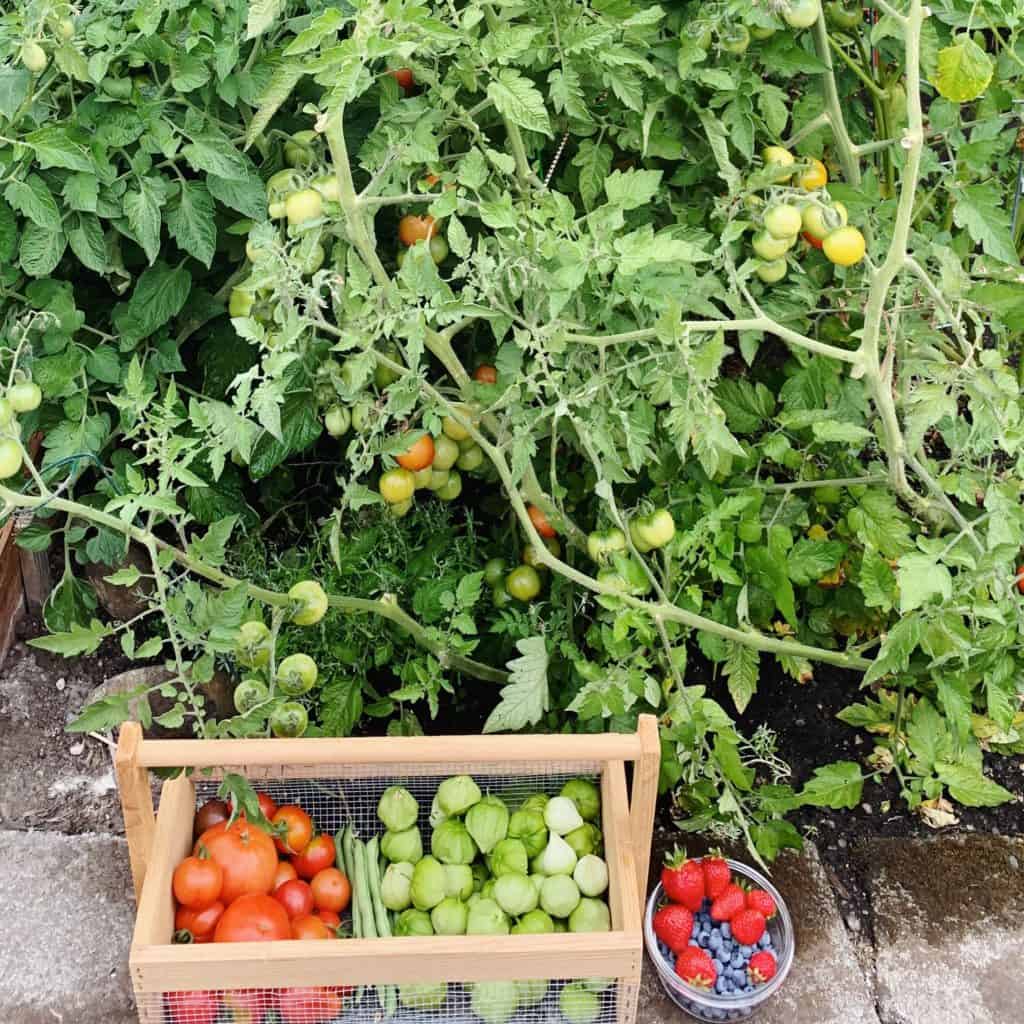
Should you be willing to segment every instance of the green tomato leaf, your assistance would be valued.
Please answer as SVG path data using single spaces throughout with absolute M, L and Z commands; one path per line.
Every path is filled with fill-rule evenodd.
M 544 637 L 534 636 L 517 641 L 516 646 L 521 656 L 509 662 L 510 683 L 501 689 L 501 700 L 490 714 L 483 728 L 484 734 L 505 731 L 515 731 L 537 723 L 547 711 L 549 706 L 549 686 L 547 677 L 549 658 Z
M 968 35 L 962 34 L 953 45 L 943 48 L 938 54 L 934 83 L 939 92 L 944 98 L 959 103 L 969 102 L 983 95 L 992 79 L 993 65 L 988 55 Z
M 997 783 L 985 777 L 978 769 L 962 764 L 952 764 L 941 762 L 935 766 L 940 780 L 946 785 L 952 798 L 965 806 L 978 807 L 993 807 L 1015 799 L 1012 793 Z
M 815 769 L 813 778 L 807 782 L 800 794 L 801 804 L 836 809 L 852 809 L 860 802 L 863 785 L 863 779 L 860 767 L 857 763 L 849 761 L 838 761 Z

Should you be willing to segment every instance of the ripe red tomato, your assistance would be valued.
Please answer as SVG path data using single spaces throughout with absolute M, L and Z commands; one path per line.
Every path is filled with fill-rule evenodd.
M 315 916 L 319 917 L 329 928 L 333 931 L 340 927 L 341 921 L 339 914 L 333 911 L 321 909 L 315 912 Z
M 298 875 L 293 864 L 287 860 L 282 860 L 278 864 L 271 892 L 276 892 L 277 889 L 288 881 L 297 879 Z
M 319 872 L 312 880 L 311 887 L 314 904 L 319 910 L 326 910 L 339 913 L 348 906 L 351 895 L 351 888 L 348 878 L 337 868 L 329 867 Z
M 230 817 L 230 809 L 227 803 L 218 799 L 212 799 L 204 804 L 197 812 L 194 823 L 194 835 L 197 839 L 204 832 L 221 822 L 227 821 Z
M 497 384 L 497 371 L 495 366 L 484 364 L 477 367 L 473 374 L 473 379 L 480 383 L 493 384 Z
M 223 883 L 219 899 L 227 905 L 243 894 L 255 893 L 268 894 L 272 888 L 278 861 L 273 842 L 268 834 L 243 819 L 238 819 L 229 826 L 223 822 L 204 832 L 197 843 L 197 849 L 204 847 L 223 870 Z
M 179 904 L 190 909 L 200 910 L 217 902 L 223 885 L 224 873 L 221 865 L 209 857 L 205 849 L 201 847 L 200 856 L 188 856 L 178 865 L 173 874 L 172 885 L 174 895 Z
M 348 986 L 316 987 L 286 989 L 279 992 L 277 1000 L 277 1010 L 283 1024 L 326 1024 L 341 1013 L 344 997 L 351 990 Z
M 217 925 L 214 935 L 214 942 L 236 942 L 284 940 L 291 938 L 291 926 L 285 909 L 272 897 L 261 894 L 247 894 L 239 897 L 228 906 Z
M 194 910 L 184 907 L 178 909 L 175 916 L 175 942 L 200 944 L 212 941 L 215 928 L 225 909 L 224 904 L 219 901 L 200 910 Z
M 543 511 L 534 505 L 529 505 L 527 509 L 530 519 L 538 533 L 544 538 L 552 538 L 556 536 L 557 532 L 548 520 Z
M 173 1024 L 215 1024 L 220 1005 L 220 997 L 217 992 L 205 991 L 184 991 L 182 992 L 170 992 L 165 995 L 165 1004 Z
M 396 456 L 396 461 L 404 468 L 415 472 L 428 467 L 433 463 L 435 452 L 435 446 L 434 439 L 428 434 L 424 434 L 410 445 L 403 453 Z
M 278 850 L 283 854 L 291 856 L 302 853 L 313 837 L 313 824 L 308 814 L 297 805 L 286 805 L 278 809 L 271 822 L 276 826 L 283 826 L 283 836 L 275 837 L 274 842 Z
M 311 887 L 308 882 L 297 879 L 286 882 L 273 892 L 273 898 L 279 902 L 287 912 L 289 919 L 293 919 L 311 914 L 314 908 L 314 899 Z
M 333 934 L 325 922 L 317 916 L 311 914 L 298 917 L 291 921 L 291 933 L 293 938 L 297 940 L 321 940 L 333 938 Z
M 812 247 L 820 250 L 823 246 L 823 241 L 816 238 L 807 231 L 803 231 L 802 234 L 803 239 Z
M 269 822 L 272 820 L 278 809 L 278 804 L 267 794 L 261 792 L 257 794 L 260 808 L 262 812 Z
M 408 247 L 419 241 L 431 238 L 435 232 L 435 220 L 431 215 L 418 216 L 409 214 L 405 216 L 400 220 L 398 229 L 400 241 Z
M 414 80 L 412 70 L 408 68 L 401 68 L 388 71 L 388 74 L 395 79 L 399 86 L 406 92 L 413 88 Z

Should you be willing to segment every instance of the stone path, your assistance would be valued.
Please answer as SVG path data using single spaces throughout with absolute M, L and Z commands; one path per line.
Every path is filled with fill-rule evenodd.
M 1024 1018 L 1024 838 L 938 835 L 927 840 L 872 840 L 847 852 L 866 886 L 867 917 L 843 919 L 830 877 L 813 842 L 801 853 L 785 853 L 772 869 L 775 882 L 786 898 L 796 927 L 797 958 L 785 986 L 754 1018 L 761 1024 L 1012 1024 Z M 0 864 L 0 906 L 7 924 L 0 931 L 0 1024 L 131 1024 L 135 1022 L 127 966 L 134 907 L 115 794 L 110 789 L 110 750 L 92 738 L 69 737 L 62 729 L 85 684 L 71 676 L 59 687 L 27 656 L 0 677 Z M 686 1024 L 690 1020 L 666 997 L 648 961 L 641 990 L 639 1024 Z M 654 864 L 679 837 L 659 835 L 655 843 Z

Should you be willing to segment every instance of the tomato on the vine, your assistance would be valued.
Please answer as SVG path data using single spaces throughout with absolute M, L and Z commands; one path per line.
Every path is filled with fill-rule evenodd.
M 315 874 L 310 883 L 313 895 L 315 907 L 320 911 L 325 911 L 335 913 L 341 913 L 348 907 L 351 896 L 351 885 L 346 875 L 337 868 L 328 866 Z
M 474 444 L 461 451 L 456 464 L 459 469 L 467 472 L 471 472 L 477 469 L 483 464 L 485 457 L 482 449 L 478 445 Z
M 398 85 L 406 92 L 412 89 L 414 85 L 414 78 L 412 70 L 409 68 L 390 69 L 387 73 L 394 78 Z
M 348 409 L 340 405 L 333 405 L 327 411 L 324 418 L 325 428 L 330 437 L 340 438 L 348 431 L 351 421 L 351 417 Z
M 300 878 L 309 881 L 326 869 L 331 868 L 335 861 L 335 849 L 333 838 L 324 832 L 313 838 L 300 855 L 293 857 L 293 863 Z
M 307 188 L 291 194 L 285 199 L 285 211 L 289 224 L 294 227 L 308 223 L 321 217 L 323 208 L 322 198 L 319 192 L 314 189 Z
M 835 265 L 846 267 L 855 265 L 863 259 L 866 251 L 866 244 L 863 235 L 857 228 L 850 226 L 845 226 L 836 229 L 827 235 L 823 243 L 823 251 L 826 257 Z
M 619 528 L 610 528 L 602 531 L 598 530 L 590 533 L 587 539 L 587 551 L 592 560 L 599 563 L 605 562 L 616 553 L 625 551 L 627 546 L 625 536 Z
M 452 440 L 456 442 L 467 440 L 471 435 L 471 431 L 453 416 L 445 416 L 442 424 L 444 434 Z M 460 403 L 452 406 L 453 411 L 457 411 L 464 420 L 473 420 L 472 409 Z
M 310 691 L 316 683 L 318 675 L 318 669 L 315 660 L 305 653 L 295 653 L 283 659 L 277 667 L 277 675 L 276 680 L 278 688 L 285 694 L 289 696 L 300 696 Z
M 806 191 L 811 191 L 822 188 L 827 184 L 828 176 L 826 166 L 819 160 L 812 157 L 809 161 L 810 166 L 797 174 L 796 185 Z
M 778 183 L 788 182 L 792 175 L 792 171 L 788 170 L 795 162 L 793 155 L 784 147 L 772 145 L 764 148 L 761 153 L 765 168 L 775 168 L 773 179 Z
M 11 406 L 16 413 L 24 413 L 33 411 L 38 408 L 42 400 L 42 393 L 40 387 L 33 382 L 20 382 L 13 385 L 7 392 L 7 398 Z
M 789 0 L 788 4 L 782 11 L 782 17 L 791 28 L 808 28 L 816 22 L 821 12 L 820 0 Z
M 400 241 L 407 247 L 411 246 L 417 242 L 435 237 L 435 219 L 429 215 L 420 216 L 409 214 L 401 218 L 399 222 L 398 231 Z
M 458 471 L 453 469 L 448 472 L 448 477 L 442 486 L 438 487 L 434 492 L 439 499 L 443 501 L 451 501 L 455 499 L 461 494 L 462 488 L 462 478 Z
M 308 712 L 302 704 L 295 701 L 289 701 L 278 706 L 270 715 L 269 724 L 273 735 L 279 738 L 298 738 L 304 734 L 308 726 Z
M 340 198 L 340 187 L 336 175 L 321 175 L 311 180 L 310 185 L 326 200 L 337 203 Z
M 662 547 L 669 543 L 674 537 L 676 528 L 672 515 L 666 508 L 656 510 L 648 515 L 642 515 L 632 520 L 629 525 L 630 535 L 635 547 L 641 552 L 645 552 Z
M 842 491 L 840 487 L 835 485 L 822 485 L 814 489 L 813 494 L 815 501 L 822 505 L 831 506 L 838 505 L 842 498 Z
M 796 241 L 796 235 L 785 238 L 777 238 L 773 236 L 766 230 L 760 230 L 753 236 L 751 245 L 756 255 L 762 260 L 769 261 L 780 259 L 792 248 Z
M 509 595 L 519 601 L 528 602 L 532 600 L 540 593 L 541 583 L 539 575 L 534 567 L 527 565 L 520 565 L 511 571 L 505 579 L 505 588 Z
M 62 40 L 67 41 L 75 37 L 76 29 L 74 21 L 66 17 L 59 20 L 57 24 L 57 34 Z
M 239 629 L 235 644 L 235 655 L 240 664 L 247 667 L 263 667 L 269 663 L 271 650 L 270 645 L 270 630 L 263 621 L 253 620 L 242 623 Z
M 720 47 L 726 52 L 737 55 L 745 53 L 749 46 L 750 40 L 750 32 L 744 24 L 734 23 L 727 26 L 720 36 Z
M 181 906 L 194 910 L 203 910 L 219 900 L 224 880 L 224 872 L 222 866 L 210 857 L 205 848 L 201 845 L 198 855 L 188 856 L 176 866 L 172 879 L 172 887 L 175 898 Z
M 181 944 L 202 944 L 212 941 L 215 928 L 225 909 L 223 902 L 217 901 L 199 910 L 181 907 L 176 911 L 174 926 L 174 942 Z
M 503 580 L 506 573 L 506 561 L 498 556 L 487 561 L 484 567 L 484 579 L 487 584 L 491 586 L 495 586 Z
M 22 454 L 18 443 L 12 439 L 0 440 L 0 480 L 10 478 L 19 472 L 22 466 Z
M 814 246 L 820 249 L 820 244 L 831 231 L 846 225 L 848 217 L 847 209 L 843 203 L 837 201 L 827 206 L 823 206 L 811 201 L 803 207 L 801 216 L 804 237 Z
M 430 237 L 429 242 L 429 250 L 433 261 L 437 266 L 445 260 L 449 253 L 449 246 L 443 235 L 435 234 Z
M 255 296 L 253 292 L 243 288 L 238 287 L 234 287 L 230 294 L 228 307 L 231 318 L 248 317 L 252 311 L 255 303 Z
M 412 472 L 404 468 L 394 468 L 384 472 L 380 477 L 379 486 L 380 494 L 388 504 L 397 504 L 412 498 L 415 490 L 415 480 Z
M 864 23 L 864 13 L 860 3 L 848 8 L 841 0 L 831 0 L 826 6 L 827 20 L 835 27 L 846 30 L 853 29 Z
M 431 435 L 423 434 L 410 444 L 402 453 L 395 456 L 397 461 L 401 467 L 416 472 L 431 466 L 434 462 L 435 452 L 435 443 Z
M 28 71 L 36 75 L 41 74 L 46 68 L 48 64 L 48 58 L 44 49 L 36 41 L 28 41 L 22 45 L 20 53 L 21 62 Z
M 482 364 L 475 369 L 473 375 L 473 379 L 479 383 L 490 384 L 496 384 L 498 377 L 496 368 L 492 365 L 488 364 Z
M 218 922 L 214 935 L 214 942 L 284 941 L 291 937 L 291 925 L 285 910 L 274 898 L 264 894 L 247 894 L 241 896 L 228 906 Z
M 314 146 L 318 134 L 312 130 L 303 130 L 293 134 L 284 146 L 284 154 L 286 163 L 292 168 L 306 167 L 312 164 L 316 158 Z
M 266 184 L 266 194 L 269 202 L 284 201 L 289 195 L 302 187 L 302 176 L 294 169 L 288 168 L 273 174 Z
M 311 580 L 303 580 L 292 586 L 288 592 L 288 596 L 291 600 L 300 604 L 292 616 L 292 622 L 298 625 L 306 626 L 318 623 L 325 615 L 329 605 L 328 597 L 318 582 Z
M 755 269 L 756 274 L 761 281 L 767 284 L 771 284 L 776 283 L 784 279 L 787 273 L 788 265 L 784 257 L 770 261 L 760 262 Z
M 14 411 L 9 402 L 6 398 L 0 395 L 0 429 L 5 428 L 14 421 L 15 417 Z
M 287 881 L 273 891 L 273 897 L 285 910 L 290 920 L 305 916 L 313 913 L 314 901 L 312 889 L 307 881 L 298 878 Z
M 256 678 L 246 678 L 241 681 L 234 690 L 233 701 L 236 711 L 241 715 L 246 716 L 269 700 L 269 690 L 265 683 Z
M 749 29 L 752 39 L 760 41 L 766 40 L 772 37 L 777 30 L 776 27 L 768 26 L 752 25 Z
M 527 511 L 530 519 L 534 527 L 540 536 L 544 538 L 551 538 L 557 536 L 557 531 L 550 523 L 546 515 L 538 506 L 532 504 L 527 506 Z
M 800 232 L 802 223 L 801 212 L 797 206 L 787 203 L 774 203 L 765 210 L 764 219 L 764 225 L 769 234 L 776 239 L 789 239 L 795 236 Z
M 436 470 L 446 470 L 454 466 L 459 456 L 460 452 L 457 442 L 443 434 L 434 439 L 434 458 L 431 467 Z

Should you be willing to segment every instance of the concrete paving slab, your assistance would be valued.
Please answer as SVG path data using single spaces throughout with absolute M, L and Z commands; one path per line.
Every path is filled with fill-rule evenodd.
M 757 1024 L 879 1024 L 872 990 L 858 963 L 852 943 L 840 915 L 832 889 L 815 846 L 809 841 L 801 853 L 785 852 L 772 867 L 772 880 L 783 896 L 792 917 L 796 934 L 796 959 L 783 988 L 756 1014 Z M 645 956 L 644 973 L 641 986 L 638 1024 L 656 1024 L 691 1020 L 666 995 L 649 960 Z M 665 849 L 656 845 L 656 854 L 652 862 L 650 889 L 656 884 Z M 735 852 L 734 858 L 744 860 L 742 853 Z M 687 850 L 697 844 L 688 841 Z
M 35 923 L 18 927 L 12 918 L 0 932 L 0 1022 L 8 1024 L 136 1024 L 128 969 L 128 955 L 134 911 L 126 842 L 115 837 L 92 835 L 70 837 L 52 833 L 0 831 L 0 856 L 5 867 L 0 876 L 0 904 L 21 921 Z
M 857 847 L 872 903 L 876 951 L 877 994 L 879 1011 L 885 1024 L 1010 1024 L 1024 1018 L 1024 839 L 977 835 L 926 840 L 874 840 Z

